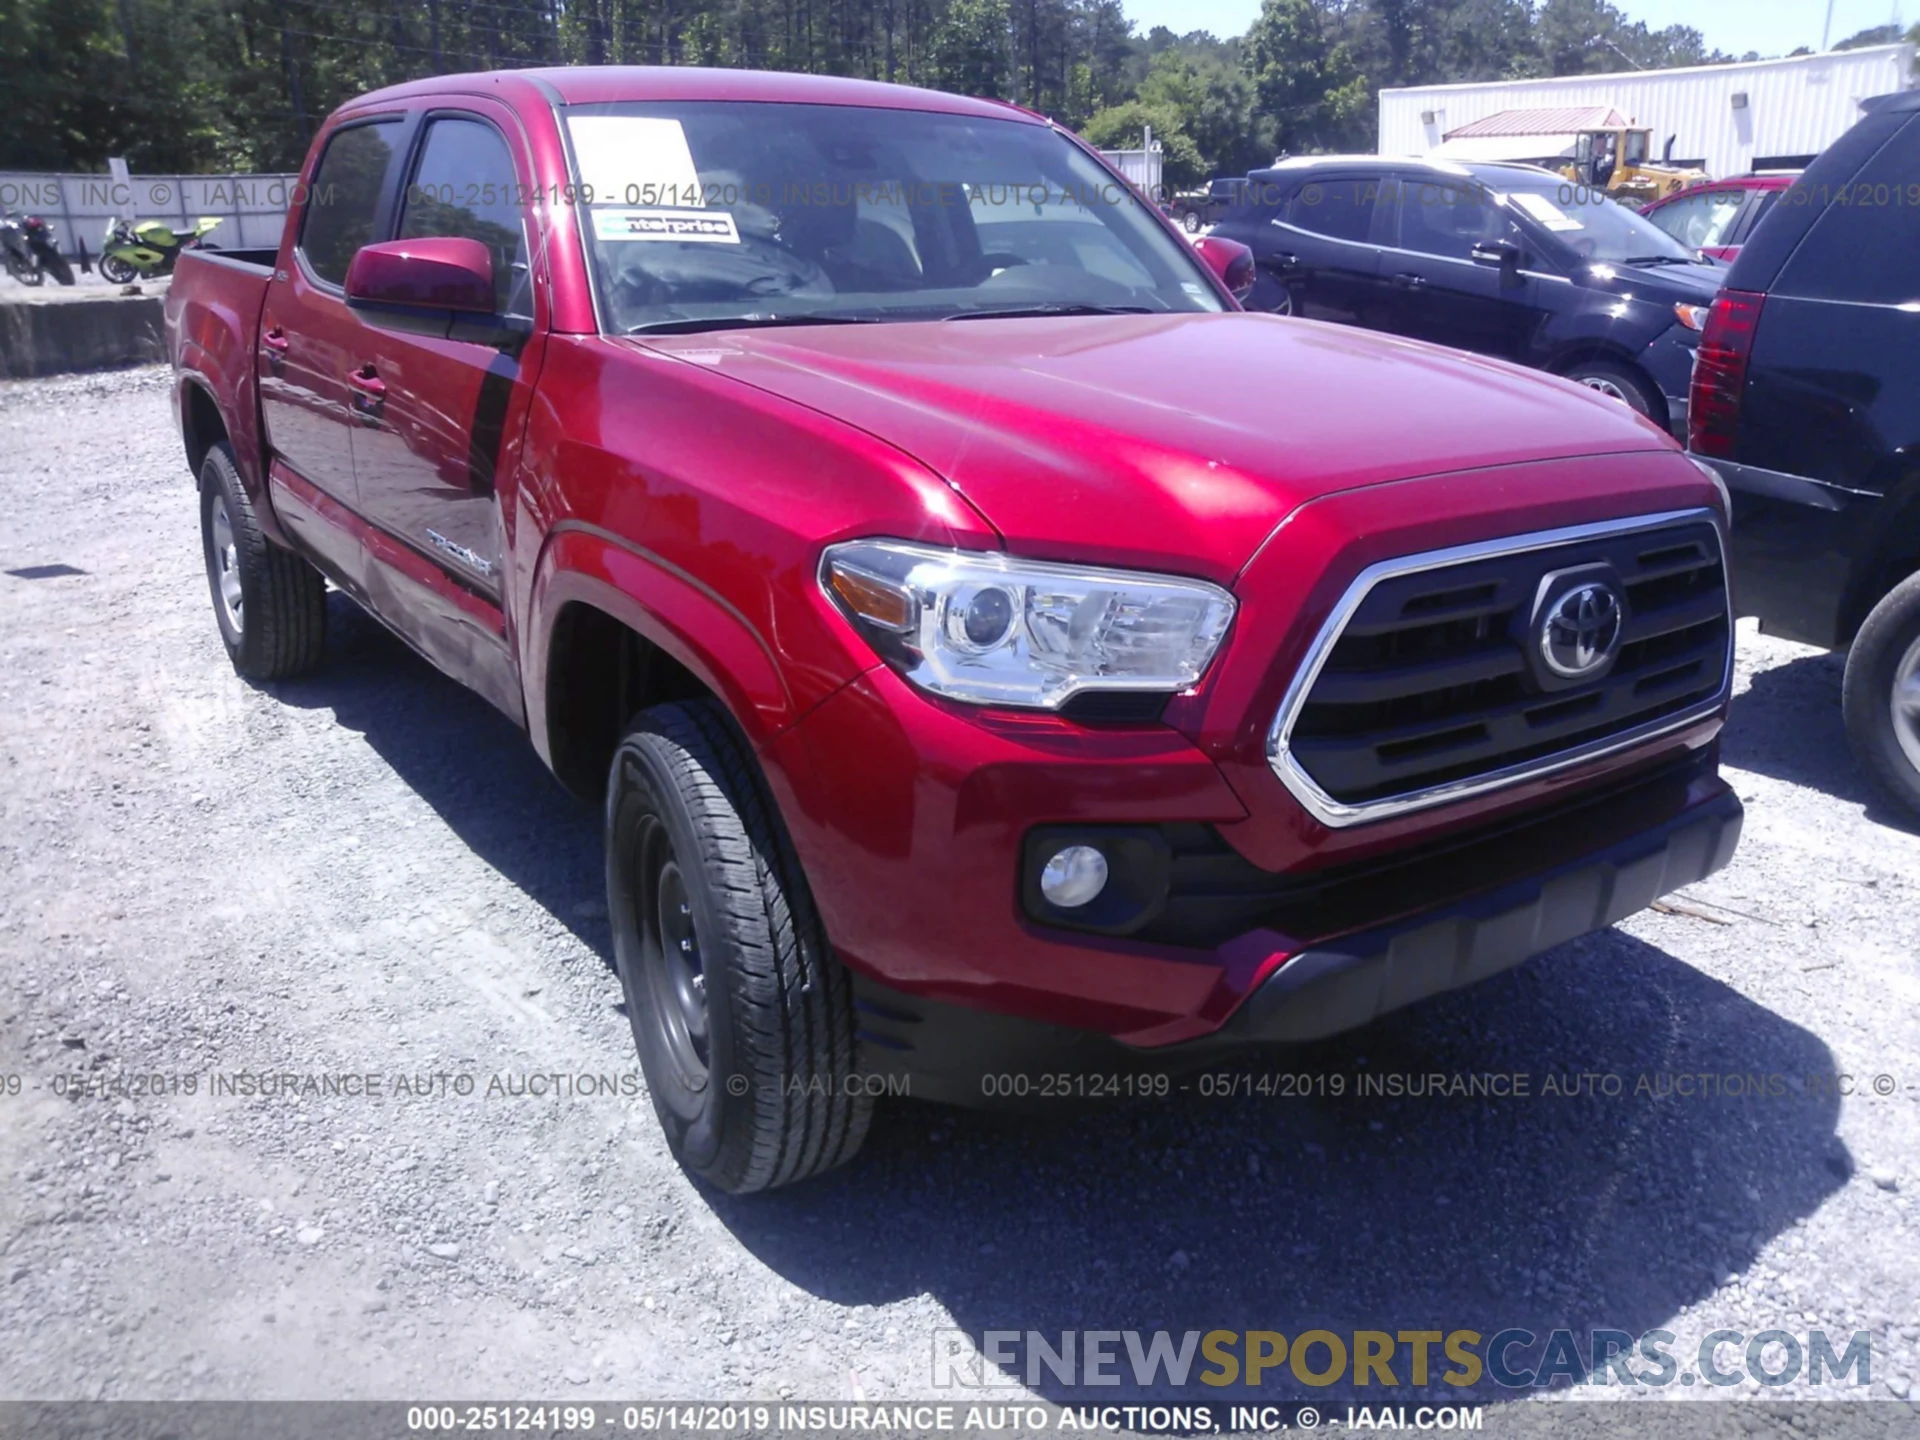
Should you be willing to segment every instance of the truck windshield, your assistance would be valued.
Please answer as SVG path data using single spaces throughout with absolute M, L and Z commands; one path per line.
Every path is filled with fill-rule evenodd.
M 1498 193 L 1508 206 L 1541 227 L 1582 261 L 1611 264 L 1693 262 L 1694 254 L 1648 220 L 1589 187 L 1562 181 L 1519 187 L 1502 184 Z
M 1165 231 L 1132 190 L 1062 136 L 1040 124 L 909 110 L 755 102 L 620 103 L 569 106 L 566 122 L 602 326 L 611 333 L 859 320 L 937 320 L 974 313 L 1086 314 L 1090 311 L 1218 311 L 1225 308 L 1191 250 Z

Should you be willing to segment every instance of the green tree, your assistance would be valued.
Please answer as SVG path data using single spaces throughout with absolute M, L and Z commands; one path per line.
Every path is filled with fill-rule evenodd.
M 1147 128 L 1151 126 L 1152 138 L 1162 149 L 1162 184 L 1170 190 L 1188 188 L 1207 178 L 1208 170 L 1193 139 L 1183 131 L 1178 112 L 1135 100 L 1100 111 L 1090 118 L 1081 134 L 1089 143 L 1104 149 L 1141 149 Z
M 990 98 L 1009 98 L 1013 73 L 1010 56 L 1011 24 L 1007 0 L 952 0 L 937 30 L 933 44 L 933 75 L 942 88 L 966 94 Z
M 1253 87 L 1235 54 L 1197 45 L 1166 49 L 1155 56 L 1139 89 L 1139 101 L 1150 109 L 1177 117 L 1179 132 L 1190 138 L 1198 153 L 1200 164 L 1207 173 L 1240 173 L 1271 158 L 1259 154 L 1252 145 Z
M 1244 43 L 1247 72 L 1254 88 L 1256 136 L 1266 150 L 1294 153 L 1371 147 L 1375 116 L 1373 89 L 1334 23 L 1339 17 L 1316 0 L 1266 0 Z

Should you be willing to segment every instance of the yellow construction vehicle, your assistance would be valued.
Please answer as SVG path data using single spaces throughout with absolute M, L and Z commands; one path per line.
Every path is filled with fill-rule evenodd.
M 1652 160 L 1652 131 L 1608 105 L 1503 110 L 1448 130 L 1430 157 L 1465 162 L 1522 162 L 1542 165 L 1577 184 L 1594 188 L 1635 207 L 1708 180 L 1704 170 L 1673 165 L 1670 156 L 1673 140 L 1670 136 L 1659 161 Z
M 1709 180 L 1705 170 L 1675 166 L 1666 159 L 1651 160 L 1651 129 L 1625 124 L 1577 131 L 1572 161 L 1558 168 L 1571 181 L 1598 189 L 1620 202 L 1637 207 Z

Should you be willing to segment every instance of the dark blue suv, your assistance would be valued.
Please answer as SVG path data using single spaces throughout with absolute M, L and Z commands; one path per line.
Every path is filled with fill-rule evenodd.
M 1259 277 L 1247 307 L 1347 323 L 1474 351 L 1563 375 L 1605 392 L 1682 437 L 1698 329 L 1727 267 L 1703 259 L 1636 214 L 1592 189 L 1533 166 L 1448 164 L 1367 156 L 1300 158 L 1248 176 L 1235 208 L 1213 233 L 1246 243 L 1254 252 Z

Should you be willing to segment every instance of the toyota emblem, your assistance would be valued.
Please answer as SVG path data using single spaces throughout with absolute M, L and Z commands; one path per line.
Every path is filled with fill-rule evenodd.
M 1541 657 L 1550 672 L 1565 679 L 1584 679 L 1595 675 L 1611 661 L 1619 644 L 1624 611 L 1619 597 L 1610 585 L 1595 582 L 1572 587 L 1551 604 L 1540 624 L 1538 640 Z

